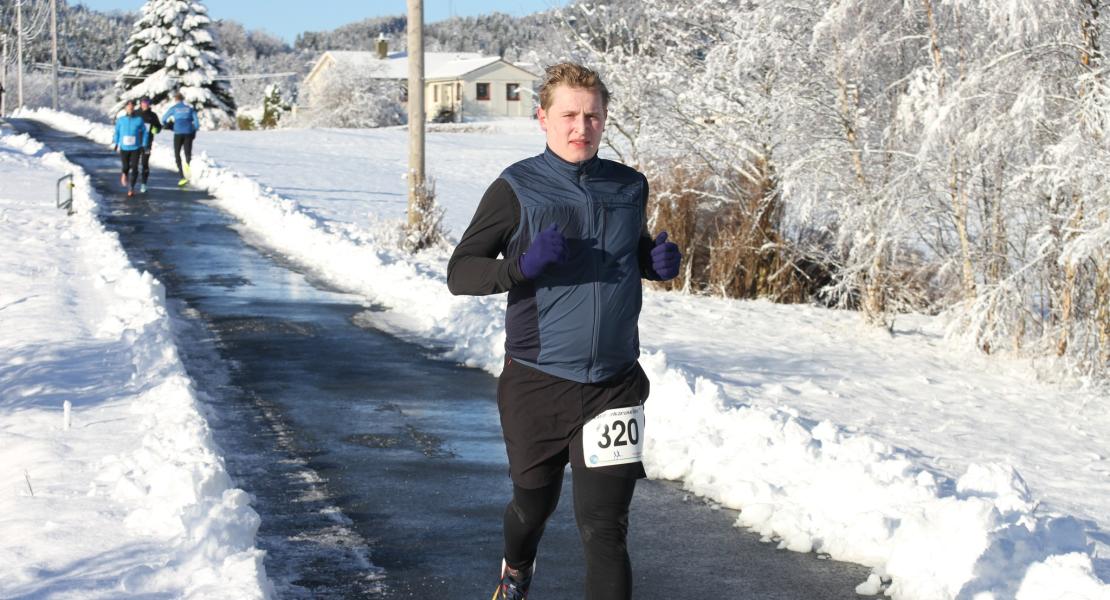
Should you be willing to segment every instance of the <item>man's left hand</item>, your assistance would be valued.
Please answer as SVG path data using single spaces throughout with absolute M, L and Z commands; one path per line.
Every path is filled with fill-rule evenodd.
M 652 262 L 652 268 L 661 281 L 671 280 L 678 275 L 682 256 L 676 244 L 667 240 L 668 235 L 666 231 L 662 231 L 656 239 L 650 254 Z

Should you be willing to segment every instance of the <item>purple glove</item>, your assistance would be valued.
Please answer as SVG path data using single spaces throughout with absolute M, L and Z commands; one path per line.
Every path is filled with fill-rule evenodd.
M 652 262 L 652 268 L 657 276 L 663 281 L 672 279 L 678 275 L 682 257 L 677 245 L 675 243 L 667 241 L 668 232 L 664 231 L 659 234 L 654 243 L 654 246 L 650 254 Z
M 519 267 L 526 278 L 531 280 L 539 276 L 552 263 L 564 263 L 567 259 L 565 237 L 558 231 L 557 225 L 552 224 L 549 228 L 541 231 L 533 241 L 526 252 L 519 259 Z

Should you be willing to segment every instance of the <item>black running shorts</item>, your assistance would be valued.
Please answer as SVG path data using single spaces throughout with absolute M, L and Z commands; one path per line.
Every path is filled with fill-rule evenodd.
M 601 383 L 581 383 L 556 377 L 524 365 L 509 358 L 499 379 L 497 397 L 500 416 L 513 483 L 523 488 L 532 489 L 543 487 L 562 477 L 566 464 L 570 463 L 574 469 L 585 468 L 582 446 L 582 427 L 590 419 L 607 410 L 644 404 L 649 394 L 650 382 L 638 363 L 625 374 Z M 642 462 L 592 468 L 594 472 L 626 478 L 642 478 L 646 476 Z

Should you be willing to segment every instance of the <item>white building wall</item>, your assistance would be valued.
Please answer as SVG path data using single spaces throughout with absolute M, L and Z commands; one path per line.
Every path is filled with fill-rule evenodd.
M 441 109 L 457 109 L 459 103 L 458 98 L 463 82 L 459 80 L 452 81 L 438 81 L 426 83 L 425 98 L 425 105 L 426 119 L 430 121 L 436 117 Z
M 517 117 L 533 116 L 536 104 L 532 91 L 536 79 L 519 70 L 503 63 L 499 63 L 488 68 L 468 75 L 464 82 L 464 92 L 463 112 L 465 118 L 502 117 L 506 116 Z M 506 97 L 506 86 L 511 83 L 519 84 L 519 100 L 509 101 Z M 477 83 L 488 83 L 490 89 L 489 100 L 477 100 Z

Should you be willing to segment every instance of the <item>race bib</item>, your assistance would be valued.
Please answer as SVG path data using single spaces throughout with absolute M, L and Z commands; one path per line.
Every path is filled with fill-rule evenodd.
M 136 136 L 130 135 L 124 135 L 122 138 L 122 145 L 127 145 L 131 146 L 136 145 Z
M 644 416 L 643 405 L 608 410 L 600 414 L 585 424 L 583 428 L 583 454 L 586 466 L 592 468 L 637 462 L 642 461 Z

